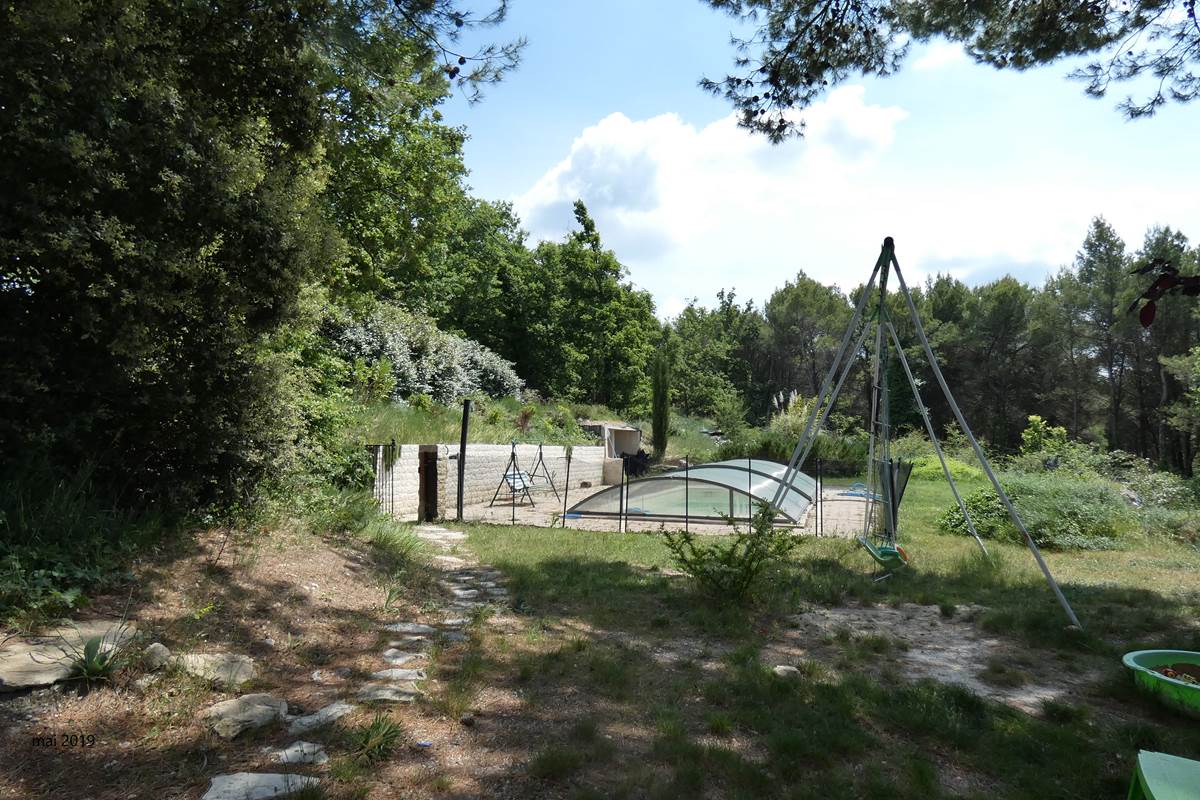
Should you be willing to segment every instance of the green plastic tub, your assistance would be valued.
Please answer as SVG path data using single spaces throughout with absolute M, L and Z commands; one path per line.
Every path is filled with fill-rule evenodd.
M 1157 697 L 1162 703 L 1192 716 L 1200 718 L 1200 685 L 1191 684 L 1160 674 L 1154 668 L 1179 663 L 1200 665 L 1200 652 L 1176 650 L 1143 650 L 1126 653 L 1122 661 L 1133 673 L 1136 685 L 1144 691 Z

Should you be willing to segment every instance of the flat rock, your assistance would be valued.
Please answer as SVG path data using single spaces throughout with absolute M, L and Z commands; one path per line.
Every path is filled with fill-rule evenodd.
M 274 760 L 284 763 L 297 764 L 302 763 L 323 764 L 330 760 L 322 744 L 298 741 L 280 750 L 275 751 L 271 754 Z
M 147 646 L 143 652 L 142 657 L 142 663 L 148 670 L 155 671 L 165 666 L 168 662 L 171 656 L 171 651 L 164 645 L 158 642 L 154 642 Z
M 388 646 L 395 648 L 403 648 L 420 651 L 428 649 L 431 645 L 431 641 L 426 636 L 407 636 L 393 640 L 389 640 Z
M 201 715 L 217 735 L 227 739 L 232 739 L 246 730 L 265 726 L 281 720 L 287 715 L 287 702 L 267 694 L 248 694 L 241 697 L 217 703 L 204 711 Z
M 465 617 L 451 617 L 443 620 L 440 624 L 444 627 L 459 627 L 468 623 L 469 619 Z
M 287 732 L 290 735 L 302 734 L 329 724 L 352 711 L 354 706 L 339 700 L 311 714 L 294 718 L 289 721 Z
M 318 779 L 310 776 L 270 773 L 237 773 L 215 776 L 201 800 L 268 800 L 272 798 L 282 798 L 307 787 L 319 783 Z
M 801 675 L 800 671 L 797 667 L 788 665 L 776 665 L 772 670 L 773 674 L 779 677 L 788 679 L 797 678 Z
M 452 642 L 461 642 L 466 641 L 468 637 L 460 631 L 448 631 L 443 633 L 442 637 L 445 641 Z
M 137 632 L 131 624 L 108 620 L 96 620 L 66 625 L 49 630 L 42 635 L 13 639 L 0 648 L 0 692 L 4 692 L 49 685 L 70 677 L 73 665 L 88 639 L 98 636 L 103 638 L 102 650 L 106 652 L 126 644 Z
M 360 701 L 370 703 L 411 703 L 423 694 L 413 683 L 367 683 L 360 691 L 357 696 Z
M 392 632 L 416 635 L 423 635 L 432 634 L 436 632 L 435 628 L 429 625 L 419 623 L 407 622 L 390 623 L 384 626 L 385 630 Z
M 378 671 L 372 674 L 372 678 L 381 681 L 410 681 L 425 680 L 427 676 L 425 670 L 416 669 L 392 668 Z
M 478 597 L 480 592 L 476 589 L 452 588 L 451 593 L 456 599 L 474 599 Z
M 415 661 L 426 659 L 427 655 L 421 652 L 402 651 L 391 647 L 382 654 L 383 659 L 389 663 L 399 666 Z
M 228 688 L 236 688 L 253 679 L 256 675 L 254 660 L 245 655 L 225 653 L 200 653 L 172 656 L 171 662 L 189 674 L 221 685 Z

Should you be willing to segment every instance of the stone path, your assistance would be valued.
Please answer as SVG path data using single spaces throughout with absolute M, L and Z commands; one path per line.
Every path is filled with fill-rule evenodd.
M 452 553 L 462 548 L 466 534 L 435 525 L 420 525 L 414 533 L 438 551 L 431 561 L 443 574 L 439 584 L 452 599 L 442 604 L 429 621 L 395 620 L 382 626 L 389 637 L 386 648 L 378 654 L 379 669 L 371 675 L 371 680 L 354 688 L 354 702 L 338 701 L 305 716 L 288 715 L 286 701 L 263 694 L 246 695 L 214 705 L 203 714 L 217 734 L 231 738 L 251 728 L 285 720 L 289 737 L 296 737 L 328 725 L 362 705 L 412 703 L 424 694 L 418 682 L 425 680 L 429 649 L 434 642 L 463 642 L 467 638 L 463 630 L 471 613 L 490 604 L 507 602 L 508 592 L 501 584 L 502 574 L 493 568 L 472 564 L 468 559 Z M 315 777 L 274 773 L 240 773 L 215 776 L 202 800 L 257 800 L 270 797 L 284 797 L 319 781 Z M 311 763 L 324 764 L 329 757 L 320 745 L 297 739 L 281 749 L 265 748 L 281 764 Z M 321 684 L 326 677 L 319 670 L 310 677 Z

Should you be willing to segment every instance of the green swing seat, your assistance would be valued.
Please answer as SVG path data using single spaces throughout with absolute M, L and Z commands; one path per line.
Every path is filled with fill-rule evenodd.
M 878 564 L 890 573 L 907 565 L 907 559 L 902 549 L 898 547 L 884 546 L 877 547 L 864 536 L 858 536 L 857 540 Z
M 895 542 L 895 521 L 898 517 L 900 504 L 912 469 L 912 462 L 888 459 L 876 462 L 879 471 L 882 493 L 881 502 L 890 508 L 886 520 L 888 537 L 884 541 Z M 907 565 L 907 557 L 902 548 L 894 544 L 875 545 L 866 536 L 860 536 L 856 539 L 867 551 L 880 567 L 890 573 Z

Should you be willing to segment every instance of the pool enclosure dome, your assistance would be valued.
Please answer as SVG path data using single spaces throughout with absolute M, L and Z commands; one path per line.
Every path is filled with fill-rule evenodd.
M 801 472 L 793 472 L 791 480 L 784 482 L 787 466 L 772 461 L 756 459 L 735 459 L 673 470 L 604 489 L 582 500 L 567 511 L 566 517 L 618 517 L 623 514 L 629 518 L 724 522 L 728 518 L 747 520 L 760 503 L 772 503 L 783 488 L 778 510 L 781 522 L 801 525 L 815 495 L 817 481 Z

